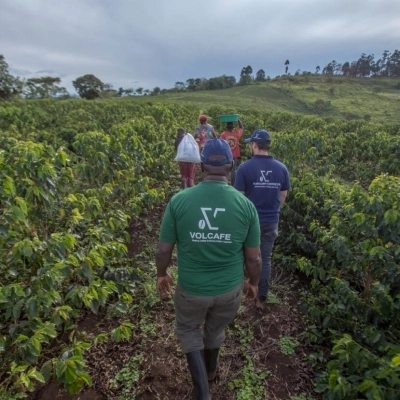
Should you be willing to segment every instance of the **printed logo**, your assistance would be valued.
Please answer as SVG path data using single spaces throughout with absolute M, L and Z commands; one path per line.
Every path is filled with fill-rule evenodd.
M 215 226 L 215 220 L 217 217 L 218 213 L 227 211 L 225 208 L 220 208 L 200 207 L 204 219 L 199 219 L 198 226 L 201 231 L 195 232 L 189 232 L 192 242 L 202 242 L 200 243 L 209 242 L 228 243 L 232 243 L 231 234 L 232 233 L 215 232 L 219 231 L 219 227 Z
M 207 212 L 211 211 L 211 215 L 213 216 L 214 220 L 219 212 L 225 212 L 225 208 L 215 208 L 214 212 L 212 214 L 212 208 L 203 208 L 202 206 L 201 211 L 205 219 L 201 219 L 198 224 L 199 228 L 203 230 L 207 224 L 208 229 L 212 230 L 216 230 L 220 229 L 217 227 L 213 227 L 210 222 Z
M 270 171 L 260 170 L 261 175 L 259 179 L 261 183 L 262 182 L 270 182 L 267 179 L 269 173 L 272 173 L 272 171 Z

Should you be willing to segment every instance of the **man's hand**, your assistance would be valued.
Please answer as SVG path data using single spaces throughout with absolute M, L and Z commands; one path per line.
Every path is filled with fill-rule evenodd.
M 258 290 L 258 286 L 254 286 L 249 283 L 249 281 L 245 281 L 243 290 L 246 297 L 246 301 L 250 302 L 255 300 L 257 298 Z
M 168 296 L 170 291 L 170 286 L 173 285 L 173 281 L 171 276 L 167 273 L 166 274 L 166 275 L 161 277 L 157 277 L 156 287 L 159 294 L 162 298 L 164 298 Z

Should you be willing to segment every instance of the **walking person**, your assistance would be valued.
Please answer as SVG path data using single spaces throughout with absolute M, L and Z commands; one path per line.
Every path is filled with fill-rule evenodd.
M 274 242 L 278 235 L 278 226 L 281 206 L 285 201 L 290 185 L 289 173 L 286 166 L 269 154 L 271 139 L 269 132 L 263 129 L 259 129 L 254 131 L 251 137 L 245 140 L 245 143 L 250 143 L 251 148 L 252 158 L 239 166 L 236 176 L 235 187 L 238 191 L 242 192 L 247 198 L 253 202 L 257 210 L 260 222 L 262 269 L 258 287 L 258 296 L 256 302 L 256 307 L 260 309 L 264 308 L 270 285 L 271 267 L 271 259 Z
M 178 278 L 174 296 L 176 317 L 175 330 L 181 345 L 182 351 L 186 356 L 197 399 L 209 399 L 209 389 L 208 382 L 214 379 L 216 375 L 219 350 L 225 339 L 225 328 L 235 317 L 239 308 L 243 291 L 247 294 L 247 300 L 255 300 L 257 296 L 259 275 L 261 271 L 260 240 L 260 231 L 257 212 L 253 204 L 236 190 L 227 184 L 232 166 L 232 153 L 227 142 L 219 139 L 207 140 L 201 155 L 201 167 L 204 180 L 189 190 L 180 192 L 173 196 L 166 208 L 162 222 L 156 256 L 157 276 L 157 290 L 162 297 L 167 296 L 173 281 L 167 271 L 175 244 L 177 244 L 178 264 Z M 249 277 L 248 281 L 244 282 L 244 263 Z M 204 348 L 204 360 L 202 353 Z
M 200 115 L 199 120 L 200 123 L 196 129 L 194 135 L 194 137 L 199 146 L 200 150 L 201 151 L 207 141 L 216 137 L 215 131 L 213 126 L 207 123 L 207 116 L 205 115 Z
M 194 184 L 196 169 L 196 163 L 192 162 L 187 162 L 179 161 L 179 165 L 181 177 L 181 189 L 185 189 L 188 187 L 192 187 Z M 175 150 L 177 150 L 179 145 L 183 138 L 187 134 L 183 128 L 179 128 L 177 131 L 177 136 L 175 140 Z
M 230 182 L 233 187 L 235 182 L 236 172 L 238 165 L 238 161 L 241 156 L 240 152 L 239 141 L 242 136 L 243 132 L 243 125 L 241 120 L 239 118 L 238 123 L 238 128 L 234 129 L 234 122 L 227 122 L 226 127 L 226 131 L 220 134 L 220 139 L 227 140 L 231 149 L 233 157 L 233 167 L 231 173 L 231 177 Z

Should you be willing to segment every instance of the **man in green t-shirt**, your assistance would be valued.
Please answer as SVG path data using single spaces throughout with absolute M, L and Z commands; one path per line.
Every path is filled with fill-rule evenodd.
M 161 227 L 156 257 L 157 273 L 157 289 L 161 296 L 166 296 L 173 281 L 167 271 L 175 244 L 177 244 L 178 262 L 178 280 L 174 296 L 176 316 L 175 331 L 180 341 L 183 352 L 186 356 L 198 399 L 209 399 L 208 381 L 215 379 L 219 349 L 225 338 L 225 328 L 235 317 L 240 305 L 243 288 L 250 300 L 257 298 L 259 274 L 261 270 L 260 241 L 260 230 L 257 212 L 252 202 L 228 184 L 230 174 L 232 167 L 232 153 L 227 141 L 219 139 L 210 139 L 205 145 L 201 155 L 201 165 L 204 181 L 195 186 L 173 196 L 166 208 Z M 243 267 L 244 263 L 250 280 L 243 284 L 244 274 Z M 201 352 L 204 348 L 204 361 Z

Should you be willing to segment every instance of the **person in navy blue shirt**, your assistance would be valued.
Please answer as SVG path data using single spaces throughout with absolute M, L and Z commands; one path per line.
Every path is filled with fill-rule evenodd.
M 271 271 L 271 259 L 274 242 L 278 235 L 278 226 L 281 206 L 285 201 L 290 185 L 290 179 L 287 167 L 269 154 L 271 142 L 271 136 L 267 130 L 259 129 L 253 132 L 252 136 L 243 142 L 250 143 L 251 148 L 252 158 L 239 166 L 236 177 L 234 187 L 254 203 L 259 216 L 261 235 L 262 272 L 259 280 L 258 293 L 258 297 L 256 301 L 256 307 L 261 310 L 264 308 L 266 299 L 268 294 Z

